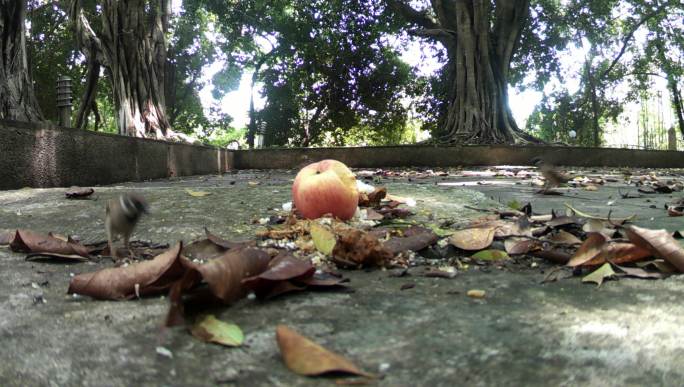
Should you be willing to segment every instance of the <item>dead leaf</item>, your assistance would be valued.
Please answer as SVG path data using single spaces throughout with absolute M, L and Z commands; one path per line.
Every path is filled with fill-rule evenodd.
M 210 192 L 202 191 L 196 191 L 189 189 L 184 190 L 191 196 L 196 197 L 204 197 L 210 195 L 212 194 Z
M 65 192 L 65 194 L 66 198 L 73 199 L 83 199 L 88 197 L 94 193 L 94 189 L 93 188 L 89 188 L 71 187 L 70 189 Z
M 633 225 L 624 229 L 629 240 L 638 246 L 650 251 L 656 256 L 664 259 L 677 268 L 680 272 L 684 272 L 684 248 L 665 230 L 652 230 L 639 227 Z
M 582 226 L 582 230 L 588 233 L 591 232 L 601 233 L 602 234 L 609 238 L 613 237 L 615 233 L 615 229 L 606 221 L 601 220 L 597 219 L 587 219 L 586 223 Z
M 597 284 L 597 288 L 601 286 L 604 280 L 611 278 L 616 274 L 612 268 L 610 263 L 606 263 L 593 272 L 589 274 L 582 279 L 582 282 L 593 282 Z
M 347 359 L 326 349 L 288 327 L 284 325 L 278 325 L 276 329 L 276 337 L 281 354 L 286 365 L 290 370 L 300 375 L 311 376 L 316 376 L 334 372 L 339 372 L 353 375 L 364 376 L 370 378 L 375 378 L 375 376 L 361 370 Z
M 670 274 L 678 272 L 677 268 L 668 262 L 662 259 L 654 259 L 656 260 L 637 262 L 636 265 L 643 268 L 651 266 L 657 270 L 662 273 Z
M 537 249 L 539 246 L 539 242 L 535 240 L 530 239 L 521 237 L 513 237 L 505 240 L 504 243 L 505 251 L 510 255 L 526 254 L 527 253 L 534 249 Z
M 394 254 L 390 251 L 373 235 L 357 229 L 351 229 L 338 230 L 337 242 L 333 250 L 332 257 L 333 261 L 340 265 L 347 267 L 372 266 L 384 266 L 393 258 Z
M 376 187 L 373 192 L 366 194 L 362 192 L 359 196 L 359 206 L 364 207 L 375 207 L 380 205 L 381 200 L 385 198 L 387 194 L 387 189 L 384 187 Z
M 602 246 L 608 241 L 607 237 L 600 233 L 588 233 L 587 238 L 584 242 L 578 249 L 567 265 L 573 267 L 581 265 L 597 256 L 601 251 Z
M 192 335 L 206 342 L 215 343 L 231 347 L 236 347 L 242 345 L 244 338 L 244 334 L 238 325 L 231 323 L 227 323 L 218 319 L 213 315 L 206 315 L 199 319 L 190 329 Z
M 332 253 L 336 243 L 336 239 L 334 234 L 328 229 L 317 222 L 313 221 L 315 222 L 311 222 L 310 229 L 311 237 L 315 246 L 318 251 L 327 256 L 330 256 Z
M 453 245 L 463 250 L 481 250 L 490 246 L 493 241 L 496 228 L 494 227 L 484 227 L 480 228 L 469 228 L 455 231 L 448 240 Z
M 271 259 L 270 255 L 264 250 L 253 248 L 246 248 L 238 250 L 229 250 L 219 257 L 211 260 L 205 264 L 192 264 L 190 267 L 200 273 L 202 278 L 208 285 L 214 296 L 225 303 L 229 303 L 237 300 L 245 296 L 248 292 L 248 288 L 242 284 L 242 280 L 259 274 L 263 272 L 268 268 L 268 264 Z
M 363 211 L 366 211 L 366 217 L 364 217 L 368 220 L 381 220 L 385 218 L 385 216 L 370 208 L 368 208 Z
M 472 289 L 470 290 L 468 290 L 466 294 L 468 297 L 480 299 L 485 297 L 486 296 L 486 292 L 484 290 Z
M 550 241 L 555 243 L 572 244 L 580 244 L 583 242 L 579 238 L 572 234 L 566 231 L 562 230 L 558 230 L 557 232 L 552 234 L 546 238 Z
M 651 252 L 647 250 L 630 243 L 615 243 L 609 242 L 601 246 L 599 254 L 587 262 L 583 263 L 583 266 L 596 266 L 608 262 L 615 264 L 631 263 L 643 260 L 645 258 L 651 256 Z
M 625 273 L 626 276 L 645 279 L 661 279 L 666 276 L 663 272 L 655 272 L 647 271 L 642 268 L 634 267 L 627 267 L 615 265 L 618 269 Z
M 80 274 L 72 278 L 69 285 L 68 293 L 84 295 L 99 299 L 117 300 L 132 299 L 137 295 L 142 296 L 164 293 L 169 289 L 174 282 L 181 278 L 185 270 L 180 259 L 181 244 L 180 243 L 152 260 L 115 268 L 108 268 L 95 272 Z
M 10 247 L 12 251 L 19 252 L 31 253 L 35 255 L 52 256 L 62 259 L 70 259 L 83 260 L 83 258 L 89 259 L 91 257 L 89 249 L 81 244 L 75 242 L 69 238 L 65 241 L 50 235 L 46 235 L 29 230 L 17 230 L 14 236 L 10 242 Z
M 436 268 L 430 268 L 426 270 L 423 274 L 423 276 L 428 277 L 446 278 L 449 279 L 456 277 L 457 273 L 456 267 L 448 266 L 443 266 Z
M 437 242 L 438 236 L 431 230 L 422 227 L 414 226 L 404 231 L 404 237 L 393 237 L 383 243 L 384 248 L 388 250 L 393 255 L 408 251 L 419 251 Z
M 303 290 L 304 286 L 295 284 L 295 282 L 313 276 L 316 270 L 309 260 L 302 260 L 288 254 L 286 255 L 280 255 L 273 259 L 266 270 L 256 276 L 248 277 L 242 280 L 242 284 L 254 291 L 257 297 L 262 299 L 269 298 L 279 295 L 287 291 L 296 290 Z M 287 287 L 278 285 L 285 282 L 292 282 L 293 287 Z

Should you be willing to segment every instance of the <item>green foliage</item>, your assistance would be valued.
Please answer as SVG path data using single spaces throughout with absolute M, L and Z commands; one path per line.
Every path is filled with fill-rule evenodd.
M 316 1 L 255 1 L 236 2 L 230 11 L 214 2 L 207 2 L 211 10 L 216 13 L 226 36 L 226 45 L 232 48 L 232 61 L 247 69 L 258 71 L 255 78 L 263 84 L 262 92 L 266 100 L 265 108 L 255 114 L 256 121 L 261 122 L 265 132 L 265 145 L 314 145 L 329 141 L 342 144 L 346 133 L 354 129 L 379 137 L 400 138 L 406 127 L 407 109 L 402 103 L 402 98 L 411 94 L 412 71 L 389 46 L 387 39 L 388 26 L 393 22 L 385 16 L 383 7 L 378 1 L 364 2 L 352 0 Z M 236 33 L 237 29 L 243 31 L 239 37 Z

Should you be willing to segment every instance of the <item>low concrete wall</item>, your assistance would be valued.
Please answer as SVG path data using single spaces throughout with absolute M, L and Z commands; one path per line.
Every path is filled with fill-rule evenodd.
M 421 166 L 426 167 L 441 167 L 487 165 L 527 165 L 533 157 L 540 156 L 554 164 L 570 166 L 640 167 L 663 168 L 684 168 L 684 152 L 672 151 L 649 151 L 607 148 L 591 148 L 544 146 L 400 146 L 341 148 L 311 148 L 243 150 L 235 151 L 234 164 L 236 169 L 251 169 L 296 168 L 311 162 L 329 158 L 340 160 L 351 167 L 369 168 Z
M 78 185 L 82 186 L 154 179 L 177 176 L 223 173 L 233 168 L 233 152 L 213 147 L 192 145 L 136 138 L 58 127 L 48 124 L 34 124 L 0 120 L 0 189 L 12 189 L 24 187 L 48 187 Z

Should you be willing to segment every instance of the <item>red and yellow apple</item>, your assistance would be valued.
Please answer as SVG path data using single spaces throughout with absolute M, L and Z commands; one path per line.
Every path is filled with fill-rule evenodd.
M 336 160 L 329 159 L 308 165 L 299 171 L 292 187 L 292 194 L 294 205 L 305 218 L 316 219 L 326 214 L 330 214 L 343 220 L 347 220 L 353 217 L 357 208 L 359 195 L 355 176 L 345 164 Z

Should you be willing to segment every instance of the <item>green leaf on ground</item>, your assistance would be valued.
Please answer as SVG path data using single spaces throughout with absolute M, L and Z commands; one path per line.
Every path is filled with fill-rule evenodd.
M 235 324 L 226 322 L 216 319 L 214 315 L 207 315 L 200 319 L 192 326 L 191 331 L 192 335 L 206 342 L 210 342 L 233 347 L 242 345 L 244 339 L 244 335 L 240 327 Z
M 500 250 L 491 249 L 489 250 L 484 250 L 476 253 L 471 257 L 479 260 L 492 261 L 504 260 L 510 258 L 508 254 L 504 251 Z
M 612 267 L 610 263 L 606 263 L 600 267 L 600 268 L 589 274 L 582 279 L 582 282 L 593 282 L 597 284 L 597 287 L 600 287 L 604 280 L 612 277 L 616 274 Z

